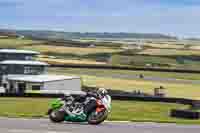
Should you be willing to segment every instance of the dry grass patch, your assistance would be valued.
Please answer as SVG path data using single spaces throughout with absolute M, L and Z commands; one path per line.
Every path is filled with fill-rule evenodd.
M 75 64 L 90 65 L 94 64 L 97 65 L 103 65 L 107 63 L 102 62 L 98 62 L 90 60 L 85 60 L 87 59 L 81 60 L 77 60 L 73 59 L 75 60 L 65 59 L 57 59 L 43 58 L 39 58 L 40 61 L 48 62 L 46 63 L 57 65 L 55 64 L 59 65 L 62 64 L 60 65 L 67 64 Z
M 114 49 L 102 47 L 88 48 L 72 47 L 58 46 L 42 45 L 38 45 L 36 46 L 28 46 L 23 48 L 25 49 L 29 49 L 41 52 L 42 53 L 58 53 L 62 54 L 69 53 L 80 55 L 84 55 L 98 53 L 110 53 L 119 52 L 122 50 L 118 49 Z
M 194 50 L 200 50 L 200 46 L 196 45 L 198 46 L 190 46 L 189 49 Z
M 184 50 L 170 49 L 148 49 L 146 50 L 145 50 L 139 53 L 139 54 L 154 55 L 187 55 L 185 56 L 190 55 L 200 55 L 200 51 L 188 50 Z
M 170 43 L 162 44 L 150 43 L 146 43 L 148 44 L 145 44 L 145 46 L 150 46 L 155 48 L 168 49 L 180 49 L 184 48 L 184 45 L 168 44 Z
M 0 37 L 0 48 L 20 48 L 22 46 L 30 44 L 36 44 L 43 43 L 40 41 L 36 41 L 25 39 L 15 39 L 17 38 L 10 39 L 12 38 L 2 39 Z

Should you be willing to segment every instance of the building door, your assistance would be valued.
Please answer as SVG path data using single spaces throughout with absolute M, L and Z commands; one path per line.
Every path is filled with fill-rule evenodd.
M 18 83 L 18 93 L 25 93 L 26 88 L 26 84 L 24 83 Z

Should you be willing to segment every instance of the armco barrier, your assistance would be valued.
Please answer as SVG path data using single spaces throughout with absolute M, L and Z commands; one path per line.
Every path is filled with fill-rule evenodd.
M 2 93 L 0 93 L 0 97 L 26 97 L 41 98 L 56 98 L 64 96 L 64 94 L 45 94 L 35 93 L 31 93 L 17 94 Z
M 165 97 L 162 97 L 154 96 L 144 93 L 136 94 L 131 92 L 127 92 L 119 90 L 109 90 L 108 88 L 109 95 L 111 95 L 112 99 L 117 100 L 127 100 L 144 101 L 161 102 L 172 103 L 176 103 L 185 104 L 194 105 L 195 103 L 199 103 L 199 101 L 195 100 L 188 99 L 182 98 Z M 99 89 L 96 87 L 91 87 L 85 86 L 83 88 L 84 91 L 91 91 Z
M 188 110 L 179 110 L 173 109 L 172 111 L 171 109 L 170 116 L 173 117 L 179 118 L 192 119 L 200 119 L 200 112 L 196 112 Z
M 125 95 L 121 94 L 120 95 L 116 94 L 111 95 L 112 97 L 112 99 L 119 100 L 127 100 L 144 101 L 159 102 L 174 103 L 184 104 L 188 105 L 192 105 L 192 104 L 195 100 L 181 98 L 177 98 L 163 97 L 146 96 L 139 96 L 127 95 L 129 94 Z
M 142 101 L 155 102 L 159 102 L 174 103 L 185 104 L 192 105 L 194 101 L 195 102 L 197 101 L 193 100 L 180 98 L 169 98 L 161 97 L 145 96 L 138 96 L 130 94 L 125 93 L 123 94 L 110 94 L 113 100 L 123 100 L 138 101 Z M 65 95 L 61 94 L 42 94 L 34 93 L 18 94 L 10 94 L 0 93 L 0 97 L 25 97 L 46 98 L 55 98 L 62 97 Z

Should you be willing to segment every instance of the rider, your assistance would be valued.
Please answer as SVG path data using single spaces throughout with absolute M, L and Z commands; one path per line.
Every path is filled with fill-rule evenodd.
M 85 99 L 89 97 L 90 99 L 90 101 L 85 105 L 84 112 L 86 114 L 90 113 L 90 111 L 91 111 L 95 108 L 96 108 L 97 105 L 96 100 L 97 99 L 101 99 L 105 97 L 107 94 L 108 96 L 108 94 L 107 90 L 103 88 L 99 88 L 96 93 L 94 93 L 88 92 L 85 97 Z
M 85 103 L 84 108 L 84 114 L 87 115 L 95 108 L 96 108 L 97 104 L 96 100 L 98 99 L 102 99 L 103 98 L 107 95 L 108 95 L 108 94 L 107 90 L 103 88 L 99 88 L 96 92 L 87 92 L 86 95 L 82 96 L 76 96 L 73 101 L 76 102 Z M 69 100 L 67 99 L 71 97 L 67 96 L 67 98 L 65 95 L 64 98 L 67 102 Z M 89 97 L 89 102 L 87 102 L 87 100 Z
M 99 98 L 103 98 L 104 96 L 108 95 L 108 91 L 104 88 L 99 88 L 97 92 Z

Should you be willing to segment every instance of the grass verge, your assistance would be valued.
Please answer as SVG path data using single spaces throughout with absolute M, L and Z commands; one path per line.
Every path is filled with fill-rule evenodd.
M 181 109 L 188 108 L 188 106 L 186 105 L 174 104 L 169 103 L 149 102 L 127 101 L 116 101 L 116 100 L 112 102 L 112 110 L 111 114 L 108 119 L 108 120 L 115 121 L 127 121 L 148 122 L 155 122 L 176 123 L 196 124 L 200 123 L 200 120 L 188 120 L 172 118 L 169 117 L 169 113 L 171 109 Z M 9 117 L 18 117 L 35 118 L 46 117 L 46 113 L 49 106 L 49 102 L 53 99 L 43 98 L 0 98 L 0 106 L 1 104 L 0 112 L 0 116 Z

